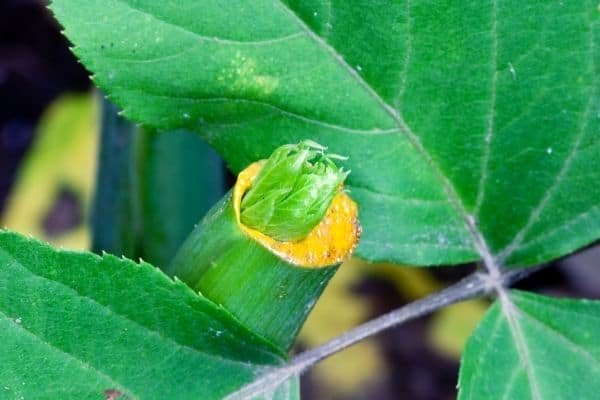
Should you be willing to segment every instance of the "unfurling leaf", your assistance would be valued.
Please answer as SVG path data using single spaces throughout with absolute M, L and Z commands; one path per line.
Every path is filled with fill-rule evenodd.
M 293 241 L 305 238 L 322 219 L 348 173 L 337 167 L 332 160 L 332 156 L 325 153 L 325 148 L 314 142 L 305 141 L 295 145 L 284 145 L 279 148 L 268 158 L 242 200 L 241 207 L 241 220 L 245 225 L 279 241 Z

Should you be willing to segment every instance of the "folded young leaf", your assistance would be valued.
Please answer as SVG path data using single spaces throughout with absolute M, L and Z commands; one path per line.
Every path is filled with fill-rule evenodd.
M 204 135 L 237 172 L 254 160 L 267 157 L 276 146 L 309 138 L 328 146 L 332 152 L 350 156 L 344 167 L 353 171 L 347 183 L 361 210 L 364 235 L 357 252 L 363 258 L 425 265 L 471 261 L 483 255 L 473 241 L 480 233 L 493 253 L 511 265 L 533 264 L 563 255 L 600 237 L 600 169 L 599 110 L 600 16 L 596 2 L 459 1 L 436 4 L 422 0 L 398 2 L 359 2 L 254 1 L 200 2 L 192 0 L 173 2 L 118 0 L 53 0 L 52 8 L 84 64 L 93 72 L 95 80 L 132 119 L 160 129 L 188 128 Z
M 106 255 L 101 257 L 88 253 L 58 251 L 47 245 L 7 231 L 0 231 L 0 366 L 1 398 L 70 399 L 96 399 L 121 394 L 123 399 L 221 399 L 267 369 L 284 361 L 282 352 L 244 328 L 228 312 L 196 294 L 181 282 L 174 282 L 152 266 Z M 286 382 L 276 392 L 274 398 L 284 399 L 297 398 L 297 382 Z
M 459 382 L 459 400 L 499 399 L 532 400 L 597 399 L 600 392 L 600 317 L 600 301 L 565 299 L 556 299 L 513 290 L 505 300 L 494 304 L 467 343 L 461 366 Z
M 338 168 L 329 154 L 325 153 L 326 149 L 317 143 L 309 141 L 281 146 L 267 159 L 247 192 L 242 197 L 240 207 L 240 218 L 244 225 L 279 241 L 298 241 L 304 238 L 321 222 L 349 172 Z

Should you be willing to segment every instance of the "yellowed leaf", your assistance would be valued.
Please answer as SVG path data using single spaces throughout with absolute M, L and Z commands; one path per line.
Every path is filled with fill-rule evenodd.
M 16 231 L 43 239 L 61 247 L 77 249 L 87 249 L 90 243 L 88 219 L 96 168 L 99 107 L 95 93 L 63 95 L 53 102 L 43 115 L 38 126 L 34 142 L 20 167 L 15 184 L 8 199 L 6 207 L 1 219 L 3 226 Z M 69 230 L 57 235 L 49 235 L 43 227 L 43 221 L 51 210 L 61 190 L 65 188 L 75 194 L 82 211 L 83 222 Z
M 475 299 L 453 305 L 440 310 L 433 315 L 428 328 L 427 338 L 432 347 L 445 356 L 456 360 L 460 359 L 464 346 L 468 338 L 485 313 L 489 305 L 485 300 Z

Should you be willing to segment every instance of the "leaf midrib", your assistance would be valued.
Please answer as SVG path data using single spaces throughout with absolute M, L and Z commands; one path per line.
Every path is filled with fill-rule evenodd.
M 502 313 L 498 316 L 504 316 L 513 338 L 519 359 L 522 364 L 515 367 L 516 371 L 520 365 L 524 369 L 529 383 L 530 392 L 533 399 L 537 400 L 541 399 L 541 395 L 532 365 L 529 359 L 530 357 L 529 347 L 524 337 L 519 319 L 521 317 L 527 318 L 530 322 L 549 334 L 557 338 L 573 351 L 589 361 L 594 369 L 600 371 L 600 359 L 575 342 L 558 330 L 526 310 L 517 306 L 507 294 L 505 300 L 501 301 L 501 307 Z M 529 298 L 519 298 L 520 302 L 528 302 L 534 304 Z M 591 317 L 596 318 L 595 316 L 581 313 L 587 318 Z M 542 307 L 551 307 L 547 304 L 543 304 Z
M 530 395 L 533 400 L 542 400 L 539 389 L 537 379 L 536 379 L 534 367 L 531 362 L 531 356 L 529 352 L 529 347 L 525 339 L 520 323 L 518 309 L 504 288 L 499 294 L 501 312 L 504 317 L 505 318 L 511 334 L 521 366 L 525 371 L 529 383 Z
M 478 216 L 485 197 L 485 187 L 488 175 L 490 154 L 491 150 L 491 142 L 494 136 L 495 124 L 495 115 L 497 92 L 498 70 L 497 72 L 498 45 L 497 22 L 497 0 L 492 0 L 492 28 L 491 65 L 491 71 L 492 77 L 491 82 L 489 106 L 486 118 L 486 130 L 484 134 L 484 146 L 483 155 L 480 168 L 480 175 L 477 189 L 476 200 L 473 215 Z
M 475 365 L 480 365 L 482 361 L 487 354 L 491 350 L 491 346 L 490 344 L 496 335 L 498 330 L 502 327 L 502 315 L 501 311 L 499 311 L 495 320 L 494 324 L 487 337 L 486 337 L 479 340 L 483 343 L 484 340 L 488 340 L 488 343 L 483 350 L 480 350 Z M 470 382 L 476 382 L 479 377 L 484 374 L 484 370 L 480 368 L 476 368 L 472 378 Z M 467 398 L 469 399 L 473 398 L 473 392 L 475 389 L 475 385 L 471 384 L 469 387 L 469 393 Z
M 403 133 L 416 151 L 430 167 L 445 193 L 448 201 L 462 219 L 465 229 L 472 237 L 472 250 L 477 252 L 482 259 L 489 260 L 493 257 L 486 243 L 482 242 L 483 236 L 458 195 L 454 186 L 435 161 L 432 156 L 422 144 L 420 139 L 405 121 L 401 113 L 388 103 L 350 66 L 346 62 L 341 55 L 318 35 L 292 10 L 281 0 L 276 0 L 275 4 L 287 15 L 296 22 L 301 31 L 336 62 L 344 72 L 350 76 L 374 101 L 391 119 L 397 127 L 391 133 Z M 152 17 L 164 23 L 184 31 L 188 34 L 200 37 L 204 37 L 184 27 L 159 18 L 155 15 L 134 7 L 125 0 L 120 0 L 121 4 L 136 12 Z M 270 103 L 263 102 L 275 108 L 280 108 Z

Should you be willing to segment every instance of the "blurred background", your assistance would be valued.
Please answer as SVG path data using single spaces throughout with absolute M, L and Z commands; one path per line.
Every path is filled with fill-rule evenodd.
M 195 135 L 184 131 L 162 133 L 142 129 L 121 119 L 117 110 L 94 89 L 84 68 L 78 63 L 42 0 L 0 0 L 0 226 L 29 234 L 66 248 L 103 250 L 136 259 L 140 257 L 159 266 L 165 264 L 193 226 L 234 181 L 218 156 Z M 304 399 L 395 399 L 434 400 L 455 398 L 458 368 L 462 347 L 488 305 L 487 300 L 475 300 L 448 308 L 368 340 L 323 362 L 303 377 L 301 388 Z M 444 287 L 475 270 L 475 265 L 421 269 L 383 264 L 367 264 L 359 260 L 353 260 L 341 268 L 318 303 L 302 331 L 296 351 L 315 346 L 362 322 Z M 600 249 L 591 245 L 578 253 L 557 261 L 549 267 L 520 283 L 518 287 L 552 295 L 600 298 Z

